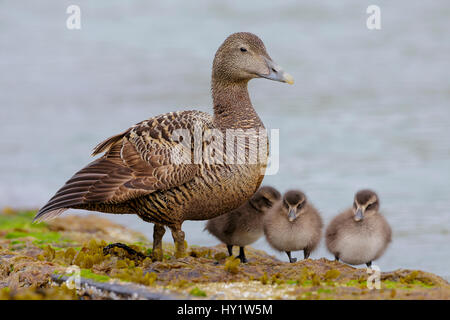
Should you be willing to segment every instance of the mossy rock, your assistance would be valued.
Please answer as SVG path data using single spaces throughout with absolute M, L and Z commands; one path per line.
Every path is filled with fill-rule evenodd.
M 365 268 L 355 268 L 342 263 L 323 258 L 316 260 L 309 259 L 291 263 L 281 261 L 263 251 L 248 247 L 246 251 L 248 262 L 244 264 L 234 257 L 228 257 L 226 246 L 222 245 L 212 247 L 188 246 L 186 257 L 175 259 L 173 244 L 163 243 L 164 261 L 153 261 L 148 257 L 152 252 L 152 244 L 143 235 L 96 216 L 70 216 L 58 218 L 45 224 L 31 224 L 35 211 L 18 211 L 8 208 L 0 216 L 0 299 L 45 299 L 60 298 L 75 299 L 86 298 L 85 294 L 80 296 L 64 287 L 53 287 L 52 276 L 67 274 L 68 267 L 74 265 L 80 268 L 82 278 L 100 284 L 121 283 L 122 287 L 137 285 L 149 292 L 170 292 L 197 299 L 403 299 L 450 299 L 450 288 L 448 282 L 433 274 L 417 270 L 398 270 L 381 274 L 380 289 L 369 290 L 367 282 L 368 276 Z M 103 249 L 108 243 L 121 242 L 132 247 L 139 255 L 131 255 L 118 247 L 104 255 Z

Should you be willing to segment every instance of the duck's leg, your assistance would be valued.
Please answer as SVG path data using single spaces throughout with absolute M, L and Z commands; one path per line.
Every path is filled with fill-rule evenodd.
M 339 255 L 337 254 L 335 254 L 335 261 L 339 261 Z
M 286 251 L 287 256 L 288 255 L 289 261 L 290 263 L 294 263 L 298 260 L 295 258 L 291 258 L 291 253 L 290 251 Z
M 366 266 L 370 268 L 372 264 L 372 261 L 370 261 L 366 263 Z
M 233 247 L 233 245 L 227 245 L 227 249 L 228 249 L 229 256 L 232 256 L 233 255 L 232 251 Z
M 165 233 L 165 227 L 162 225 L 158 224 L 154 224 L 153 241 L 153 250 L 152 257 L 154 260 L 161 261 L 163 260 L 163 258 L 162 239 Z
M 181 225 L 176 225 L 178 226 L 171 227 L 172 235 L 174 241 L 175 247 L 175 257 L 177 258 L 181 258 L 186 256 L 185 249 L 185 234 L 181 229 Z
M 239 258 L 242 263 L 246 263 L 249 261 L 246 258 L 245 254 L 244 247 L 240 247 L 240 251 L 238 256 L 236 257 Z

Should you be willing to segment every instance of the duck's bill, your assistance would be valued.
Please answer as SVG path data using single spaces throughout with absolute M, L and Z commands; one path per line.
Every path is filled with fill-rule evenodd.
M 291 75 L 286 72 L 279 66 L 272 61 L 266 58 L 265 59 L 269 70 L 269 74 L 261 74 L 260 76 L 264 78 L 276 81 L 283 82 L 290 84 L 294 84 L 294 79 Z

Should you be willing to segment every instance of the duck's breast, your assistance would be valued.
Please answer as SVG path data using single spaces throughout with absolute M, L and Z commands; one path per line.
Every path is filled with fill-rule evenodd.
M 274 222 L 272 226 L 267 230 L 268 236 L 270 240 L 271 245 L 276 249 L 282 251 L 295 251 L 302 250 L 307 247 L 314 235 L 312 228 L 304 228 L 299 224 L 295 224 L 290 222 L 286 219 L 279 219 Z
M 254 194 L 258 188 L 262 179 L 260 166 L 254 165 L 228 166 L 225 165 L 221 166 L 216 166 L 213 171 L 211 168 L 204 168 L 201 176 L 196 178 L 189 186 L 192 196 L 190 199 L 186 199 L 183 209 L 184 220 L 197 220 L 210 219 L 238 208 Z
M 336 252 L 339 252 L 339 258 L 346 263 L 357 265 L 366 263 L 375 259 L 383 249 L 385 246 L 385 238 L 378 228 L 370 230 L 366 228 L 355 228 L 350 232 L 342 232 L 339 236 L 336 243 Z

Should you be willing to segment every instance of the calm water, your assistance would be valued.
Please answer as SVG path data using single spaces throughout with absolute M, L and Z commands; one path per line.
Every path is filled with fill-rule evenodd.
M 210 69 L 214 52 L 227 35 L 238 30 L 257 33 L 265 42 L 270 56 L 297 79 L 294 86 L 263 80 L 252 81 L 250 87 L 253 103 L 267 127 L 280 129 L 280 170 L 277 175 L 265 177 L 264 184 L 273 185 L 283 192 L 290 188 L 302 188 L 321 212 L 326 223 L 341 210 L 351 205 L 354 192 L 363 187 L 373 188 L 379 193 L 383 210 L 394 231 L 394 241 L 384 256 L 375 263 L 384 271 L 400 268 L 419 268 L 450 278 L 450 109 L 450 42 L 448 37 L 450 9 L 449 1 L 375 1 L 381 7 L 382 31 L 368 31 L 365 25 L 367 1 L 288 1 L 273 8 L 272 0 L 229 4 L 199 0 L 194 7 L 181 0 L 158 4 L 136 1 L 76 1 L 82 9 L 82 30 L 70 31 L 65 28 L 67 1 L 20 1 L 9 0 L 0 3 L 0 206 L 35 207 L 42 206 L 72 174 L 90 161 L 90 151 L 99 142 L 139 121 L 164 112 L 193 108 L 210 112 Z M 202 231 L 204 222 L 188 222 L 183 225 L 190 244 L 213 245 L 219 242 Z M 135 217 L 107 215 L 112 219 L 146 233 L 151 239 L 152 227 Z M 330 257 L 322 244 L 312 258 Z M 255 246 L 274 254 L 262 238 Z M 169 232 L 164 240 L 171 241 Z

